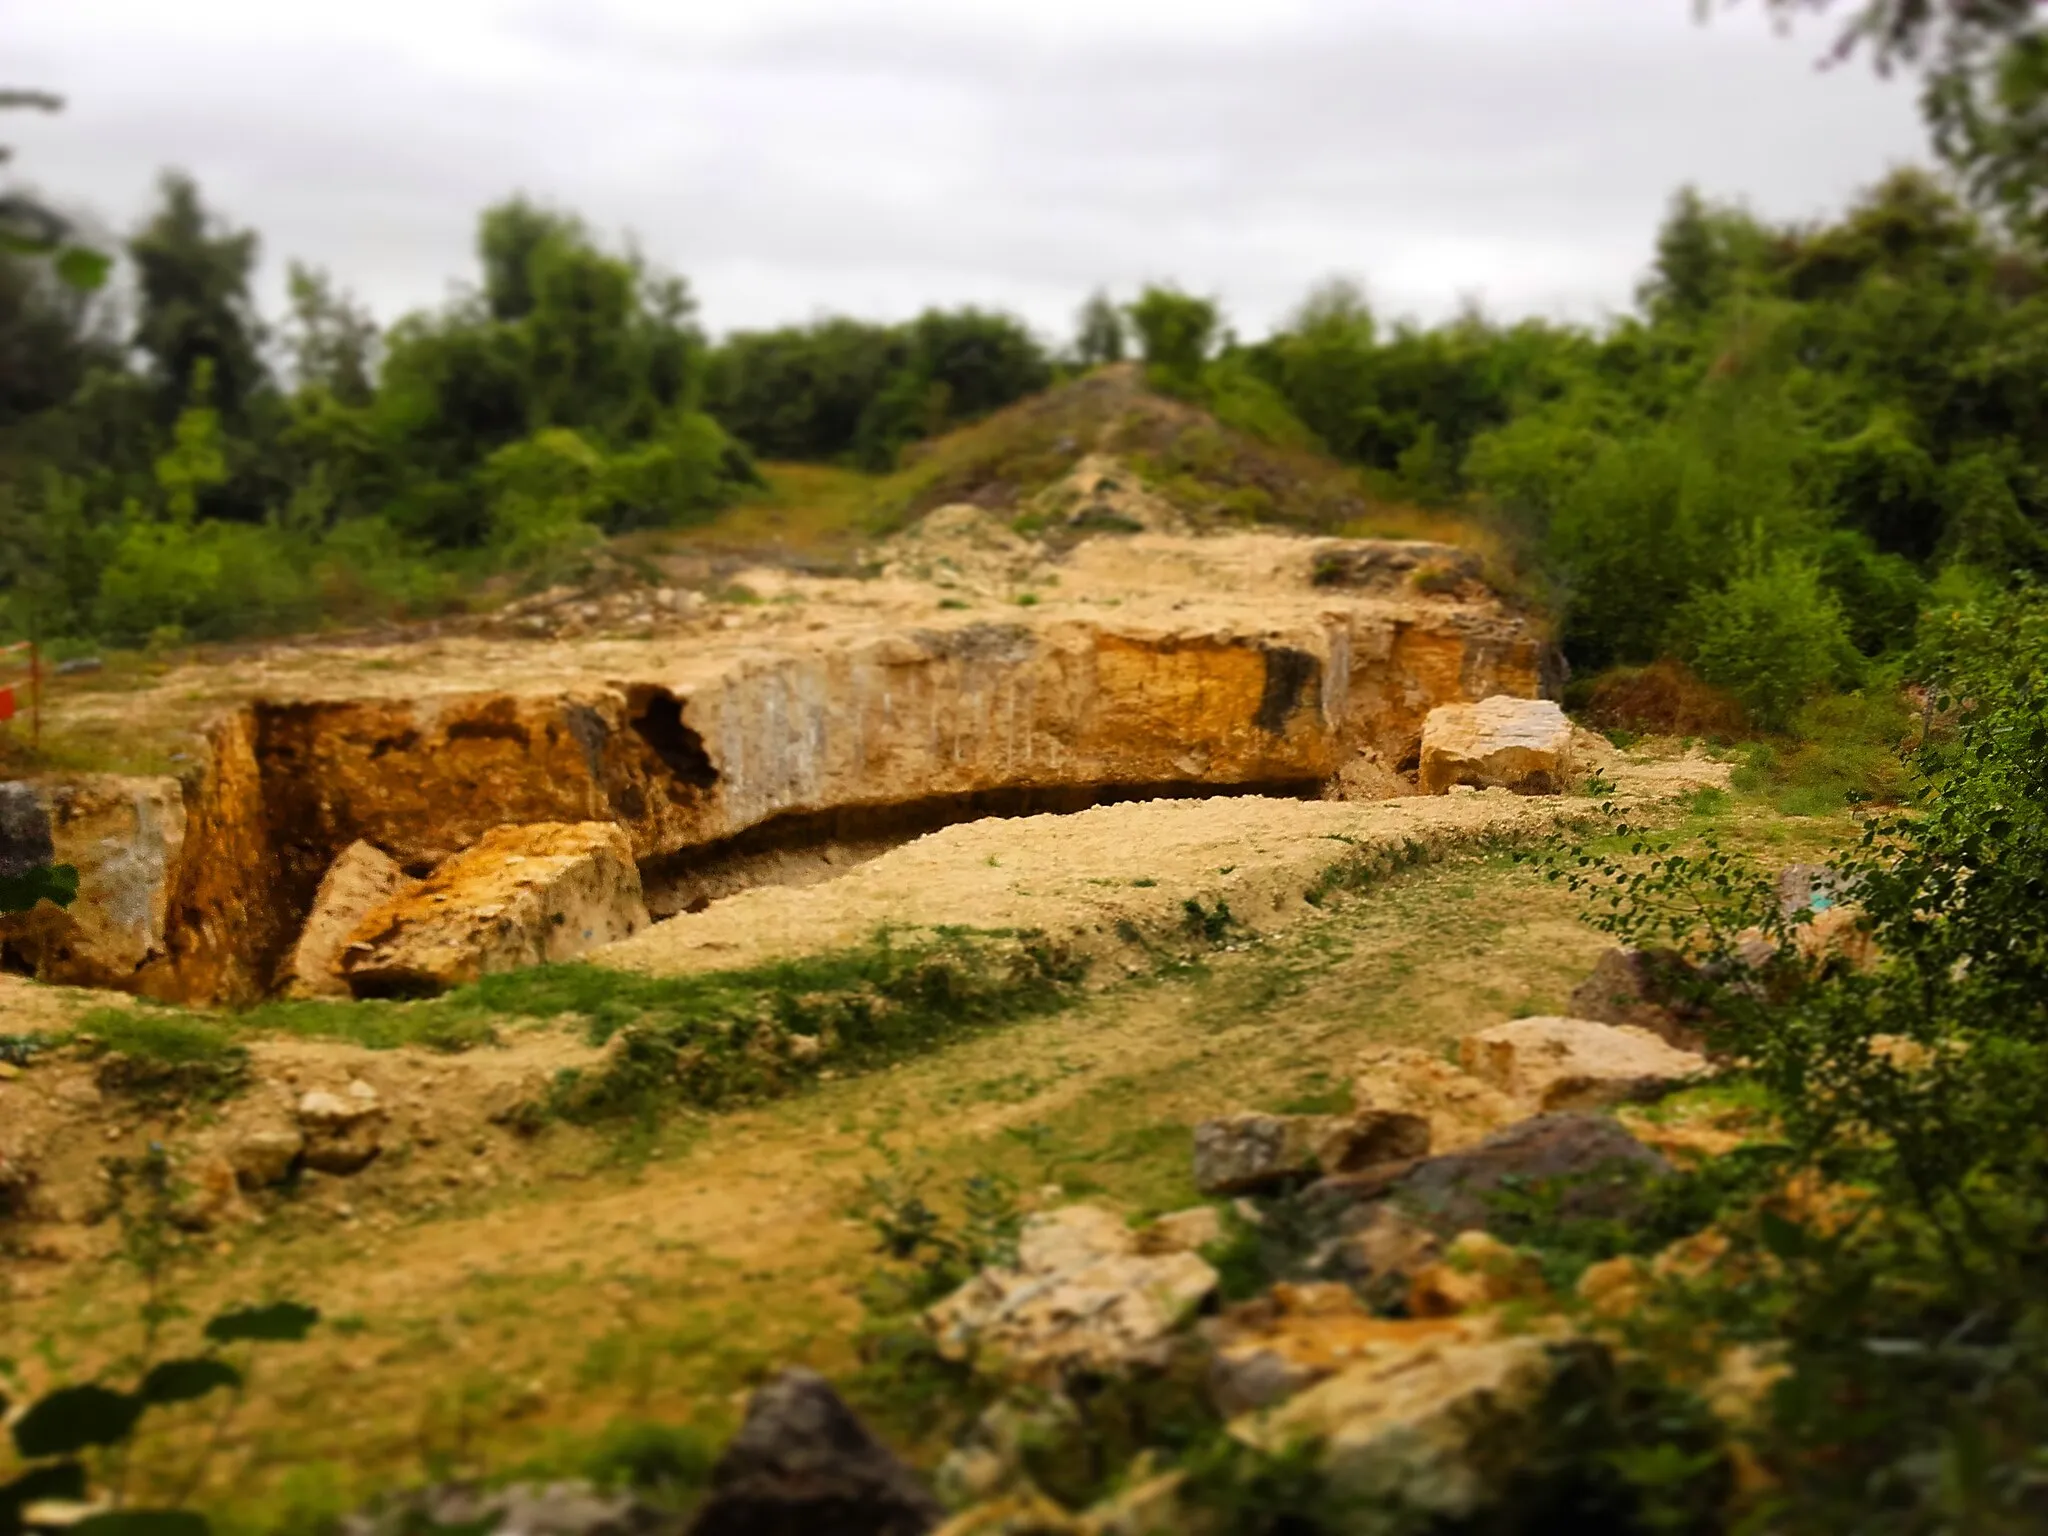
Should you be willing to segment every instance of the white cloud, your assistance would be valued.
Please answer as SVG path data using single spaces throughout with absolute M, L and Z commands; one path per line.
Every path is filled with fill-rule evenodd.
M 1686 0 L 974 0 L 750 0 L 746 6 L 675 0 L 361 0 L 340 7 L 281 0 L 74 0 L 34 7 L 13 0 L 9 69 L 72 97 L 66 116 L 7 125 L 27 173 L 125 223 L 140 213 L 160 165 L 190 168 L 219 207 L 263 232 L 273 293 L 286 255 L 324 263 L 389 317 L 470 276 L 473 217 L 484 203 L 519 188 L 568 204 L 691 276 L 713 326 L 765 324 L 828 309 L 899 316 L 932 301 L 1004 304 L 1057 332 L 1088 288 L 1169 276 L 1222 297 L 1242 330 L 1257 332 L 1327 271 L 1356 273 L 1383 307 L 1440 316 L 1475 291 L 1499 311 L 1595 314 L 1625 304 L 1669 192 L 1688 179 L 1777 217 L 1817 217 L 1922 145 L 1910 84 L 1812 68 L 1822 37 L 1773 38 L 1753 8 L 1698 27 Z

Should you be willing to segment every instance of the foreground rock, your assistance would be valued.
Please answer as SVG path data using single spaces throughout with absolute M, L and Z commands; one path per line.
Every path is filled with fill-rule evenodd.
M 1709 1068 L 1704 1057 L 1674 1048 L 1649 1030 L 1563 1017 L 1536 1017 L 1516 1020 L 1467 1036 L 1460 1044 L 1461 1057 L 1469 1071 L 1532 1110 L 1540 1112 L 1587 1110 L 1658 1097 L 1704 1074 Z
M 1538 1337 L 1477 1338 L 1453 1331 L 1418 1332 L 1378 1350 L 1274 1409 L 1242 1418 L 1231 1425 L 1237 1438 L 1275 1455 L 1306 1441 L 1319 1443 L 1319 1463 L 1338 1497 L 1426 1516 L 1459 1520 L 1500 1499 L 1514 1474 L 1525 1467 L 1538 1430 L 1538 1409 L 1560 1366 L 1560 1349 Z
M 1557 1216 L 1562 1219 L 1589 1217 L 1619 1220 L 1642 1208 L 1644 1183 L 1671 1170 L 1670 1164 L 1607 1117 L 1582 1114 L 1548 1114 L 1513 1125 L 1470 1148 L 1392 1169 L 1328 1178 L 1310 1188 L 1311 1204 L 1335 1217 L 1340 1233 L 1362 1232 L 1375 1222 L 1378 1202 L 1388 1202 L 1445 1238 L 1470 1230 L 1485 1230 L 1504 1191 L 1557 1180 Z
M 368 913 L 344 951 L 341 968 L 350 991 L 358 998 L 431 995 L 485 975 L 565 960 L 636 933 L 649 924 L 637 868 L 625 832 L 610 823 L 540 824 L 496 829 L 437 869 L 427 880 Z
M 1076 1369 L 1109 1372 L 1144 1364 L 1163 1364 L 1171 1352 L 1172 1335 L 1215 1289 L 1218 1274 L 1194 1252 L 1145 1253 L 1140 1238 L 1114 1215 L 1094 1207 L 1075 1206 L 1029 1218 L 1020 1236 L 1016 1266 L 988 1268 L 925 1314 L 941 1355 L 954 1360 L 978 1359 L 998 1363 L 1013 1375 L 1050 1384 Z
M 411 888 L 412 883 L 394 860 L 370 843 L 358 841 L 345 850 L 322 879 L 311 912 L 292 953 L 285 980 L 287 995 L 297 998 L 348 997 L 349 987 L 341 972 L 341 963 L 347 945 L 367 917 Z
M 1431 710 L 1423 727 L 1418 783 L 1425 794 L 1441 794 L 1458 785 L 1486 788 L 1502 787 L 1523 794 L 1556 794 L 1564 790 L 1572 770 L 1572 725 L 1560 707 L 1553 701 L 1496 695 L 1474 704 L 1452 704 Z
M 1429 1124 L 1422 1117 L 1399 1110 L 1375 1110 L 1348 1117 L 1242 1113 L 1199 1123 L 1194 1134 L 1194 1181 L 1204 1195 L 1228 1195 L 1269 1192 L 1320 1174 L 1345 1173 L 1426 1154 L 1430 1148 Z
M 829 1532 L 839 1536 L 921 1536 L 939 1523 L 944 1510 L 912 1471 L 876 1441 L 823 1377 L 805 1369 L 788 1369 L 752 1395 L 744 1424 L 713 1468 L 709 1496 L 689 1528 L 690 1536 L 808 1536 Z
M 84 986 L 131 987 L 144 966 L 164 953 L 173 881 L 186 839 L 187 821 L 181 786 L 175 778 L 87 775 L 65 783 L 0 782 L 0 873 L 15 874 L 49 863 L 70 865 L 79 871 L 79 897 L 65 910 L 46 903 L 33 912 L 0 917 L 0 944 L 41 981 Z
M 1281 1284 L 1259 1297 L 1237 1305 L 1200 1325 L 1199 1331 L 1211 1350 L 1209 1393 L 1218 1411 L 1229 1417 L 1274 1406 L 1362 1361 L 1398 1354 L 1420 1342 L 1477 1336 L 1471 1327 L 1445 1318 L 1418 1320 L 1374 1316 L 1348 1286 L 1333 1283 Z

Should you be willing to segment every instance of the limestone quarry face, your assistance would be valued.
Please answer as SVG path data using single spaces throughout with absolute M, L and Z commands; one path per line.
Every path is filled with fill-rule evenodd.
M 91 933 L 91 946 L 9 936 L 15 969 L 185 1001 L 250 1001 L 294 978 L 294 951 L 337 858 L 364 843 L 415 879 L 431 874 L 502 826 L 605 824 L 618 830 L 656 916 L 696 908 L 762 878 L 827 878 L 845 862 L 963 819 L 1079 809 L 1105 801 L 1237 792 L 1312 797 L 1412 769 L 1432 710 L 1481 698 L 1534 698 L 1543 686 L 1545 647 L 1537 631 L 1478 585 L 1470 558 L 1443 546 L 1250 534 L 1193 538 L 1152 531 L 1099 533 L 1057 553 L 981 515 L 945 508 L 905 537 L 873 582 L 745 572 L 763 604 L 723 615 L 674 604 L 664 632 L 540 644 L 482 636 L 349 651 L 283 648 L 193 689 L 176 673 L 155 693 L 121 703 L 152 731 L 198 730 L 184 701 L 203 691 L 223 702 L 187 782 L 37 785 L 35 795 L 94 808 L 64 835 L 81 868 L 117 869 L 115 910 L 69 920 Z M 1034 603 L 995 605 L 915 573 L 948 559 L 1035 574 Z M 127 831 L 92 832 L 109 817 Z

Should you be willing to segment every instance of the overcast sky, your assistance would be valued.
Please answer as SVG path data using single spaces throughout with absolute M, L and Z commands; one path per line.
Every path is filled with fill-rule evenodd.
M 804 319 L 826 310 L 896 318 L 935 302 L 1008 306 L 1054 337 L 1095 284 L 1123 294 L 1156 277 L 1219 296 L 1241 332 L 1259 334 L 1324 274 L 1359 278 L 1381 311 L 1438 318 L 1472 295 L 1496 313 L 1596 317 L 1627 304 L 1669 192 L 1686 180 L 1780 218 L 1824 215 L 1893 164 L 1925 157 L 1910 84 L 1856 68 L 1816 72 L 1821 31 L 1777 37 L 1749 4 L 1702 27 L 1686 0 L 268 0 L 0 0 L 0 83 L 54 88 L 71 99 L 61 118 L 8 114 L 21 173 L 127 227 L 163 165 L 192 170 L 214 203 L 263 234 L 266 302 L 274 309 L 287 256 L 326 265 L 388 320 L 469 278 L 475 212 L 514 189 L 564 204 L 690 277 L 714 330 Z

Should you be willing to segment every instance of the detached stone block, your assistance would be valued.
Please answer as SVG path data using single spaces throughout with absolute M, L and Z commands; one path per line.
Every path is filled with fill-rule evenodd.
M 416 887 L 369 912 L 342 953 L 341 972 L 357 998 L 428 996 L 480 977 L 568 959 L 635 934 L 649 923 L 636 864 L 625 831 L 610 823 L 544 824 L 498 828 L 450 859 Z

